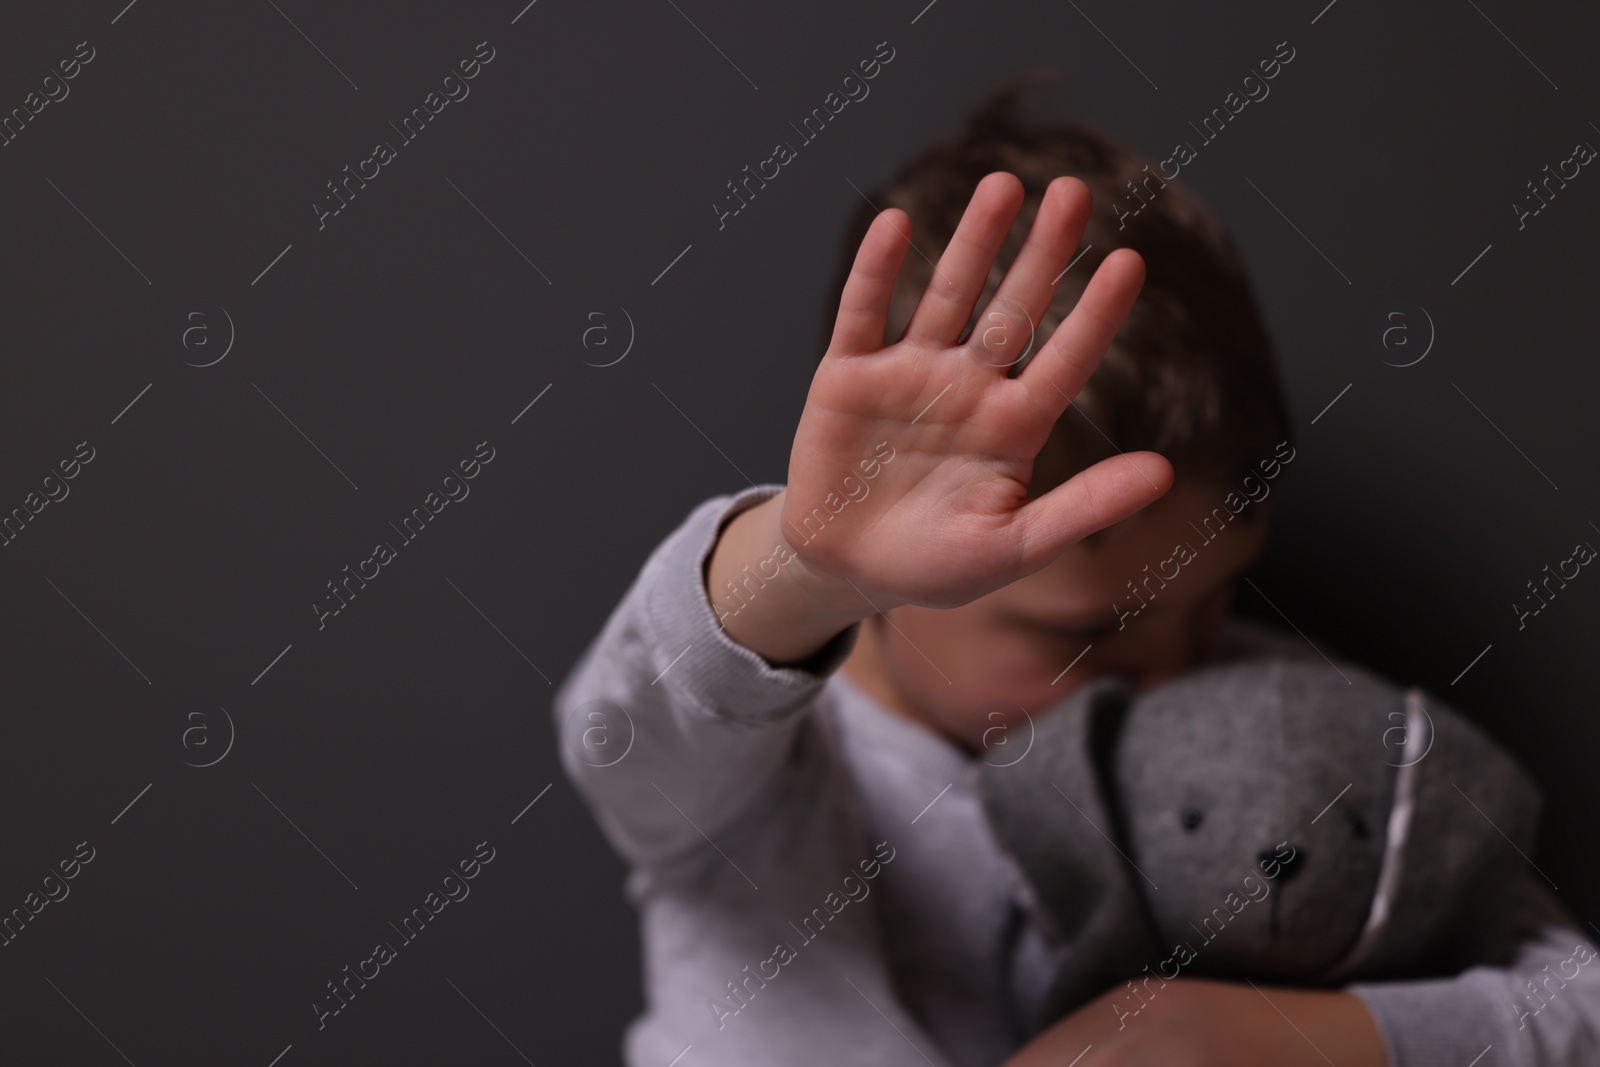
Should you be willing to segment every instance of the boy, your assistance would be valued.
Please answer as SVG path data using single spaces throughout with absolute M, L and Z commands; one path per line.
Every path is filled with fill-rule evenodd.
M 1412 1067 L 1595 1062 L 1600 986 L 1591 973 L 1547 983 L 1582 934 L 1530 874 L 1520 957 L 1506 970 L 1480 966 L 1453 978 L 1315 992 L 1183 979 L 1169 984 L 1140 1025 L 1119 1030 L 1110 1006 L 1093 1002 L 1038 1036 L 1029 1025 L 1060 951 L 1034 923 L 984 822 L 974 788 L 975 762 L 996 757 L 1027 717 L 1044 715 L 1090 677 L 1116 671 L 1145 687 L 1204 662 L 1240 655 L 1319 655 L 1298 638 L 1227 618 L 1233 583 L 1264 543 L 1268 481 L 1295 457 L 1268 338 L 1237 254 L 1206 209 L 1110 138 L 1084 127 L 1031 128 L 1014 118 L 1015 90 L 976 111 L 961 137 L 912 161 L 857 226 L 853 264 L 793 442 L 788 480 L 703 501 L 659 547 L 555 697 L 564 764 L 610 840 L 631 864 L 628 893 L 641 910 L 649 1007 L 625 1038 L 628 1064 L 961 1064 L 1031 1064 L 1318 1065 Z M 1173 544 L 1200 545 L 1174 561 Z

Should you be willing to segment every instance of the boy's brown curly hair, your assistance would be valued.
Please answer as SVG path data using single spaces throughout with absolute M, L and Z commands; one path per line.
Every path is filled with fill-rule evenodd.
M 982 176 L 1001 169 L 1016 175 L 1025 187 L 1024 203 L 996 259 L 973 319 L 982 311 L 1023 244 L 1049 182 L 1062 174 L 1081 178 L 1093 194 L 1093 210 L 1082 239 L 1087 249 L 1061 280 L 1051 307 L 1038 325 L 1034 352 L 1071 309 L 1100 262 L 1116 247 L 1134 248 L 1146 261 L 1146 281 L 1136 304 L 1089 383 L 1059 420 L 1036 463 L 1031 494 L 1038 496 L 1083 468 L 1118 451 L 1153 450 L 1168 457 L 1180 482 L 1234 485 L 1282 441 L 1294 442 L 1274 351 L 1241 256 L 1215 215 L 1177 181 L 1166 179 L 1126 144 L 1088 123 L 1034 123 L 1021 116 L 1024 103 L 1051 74 L 1031 71 L 1003 82 L 971 113 L 958 135 L 925 149 L 868 197 L 850 223 L 832 293 L 840 294 L 857 248 L 879 208 L 896 207 L 908 212 L 919 254 L 906 257 L 891 304 L 885 342 L 901 336 L 939 259 Z M 823 351 L 832 328 L 831 315 L 823 325 Z

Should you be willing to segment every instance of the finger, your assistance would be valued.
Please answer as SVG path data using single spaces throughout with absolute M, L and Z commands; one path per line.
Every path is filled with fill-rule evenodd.
M 1016 379 L 1026 385 L 1041 406 L 1059 416 L 1082 389 L 1133 306 L 1143 284 L 1145 273 L 1143 259 L 1131 249 L 1121 248 L 1110 253 L 1096 271 L 1071 313 L 1056 329 L 1049 340 L 1025 366 Z
M 1045 192 L 1026 241 L 973 330 L 973 343 L 984 350 L 986 362 L 1008 369 L 1028 351 L 1034 339 L 1036 326 L 1053 301 L 1057 283 L 1075 254 L 1090 212 L 1092 198 L 1086 185 L 1077 178 L 1063 176 L 1052 181 Z
M 958 341 L 983 290 L 994 259 L 1020 207 L 1023 194 L 1021 181 L 1009 173 L 998 172 L 987 175 L 978 185 L 912 317 L 906 338 L 930 346 L 949 347 Z
M 1175 480 L 1171 464 L 1156 452 L 1139 451 L 1108 458 L 1096 463 L 1018 510 L 1014 526 L 1025 574 L 1044 567 L 1066 549 L 1089 534 L 1123 520 L 1165 494 Z
M 843 289 L 829 349 L 838 354 L 868 354 L 883 349 L 889 307 L 897 276 L 910 243 L 911 222 L 905 212 L 889 207 L 876 216 L 864 236 Z

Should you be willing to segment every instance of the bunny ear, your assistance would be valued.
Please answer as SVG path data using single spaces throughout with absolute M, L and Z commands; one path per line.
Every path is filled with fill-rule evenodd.
M 1009 766 L 981 765 L 978 785 L 988 823 L 1021 880 L 1021 895 L 1058 948 L 1071 944 L 1037 1025 L 1044 1025 L 1136 972 L 1155 953 L 1142 905 L 1141 887 L 1132 882 L 1133 871 L 1121 852 L 1118 813 L 1107 800 L 1115 791 L 1103 775 L 1118 727 L 1132 697 L 1131 687 L 1121 679 L 1103 676 L 1036 720 L 1034 744 L 1028 756 Z
M 1390 714 L 1401 722 L 1385 731 L 1383 739 L 1387 748 L 1392 733 L 1400 735 L 1396 743 L 1403 753 L 1400 762 L 1383 761 L 1396 770 L 1382 859 L 1368 913 L 1360 933 L 1345 955 L 1317 976 L 1316 982 L 1330 984 L 1344 982 L 1363 969 L 1375 965 L 1390 934 L 1391 921 L 1400 885 L 1405 877 L 1418 794 L 1419 763 L 1433 747 L 1433 718 L 1429 715 L 1421 690 L 1413 688 L 1404 691 L 1402 712 Z
M 1119 848 L 1126 849 L 1130 839 L 1120 787 L 1116 777 L 1116 752 L 1124 723 L 1134 701 L 1134 692 L 1130 684 L 1120 679 L 1114 679 L 1091 693 L 1086 738 L 1089 759 L 1092 767 L 1095 798 L 1106 817 L 1106 822 L 1098 826 Z
M 1355 980 L 1418 972 L 1453 973 L 1473 963 L 1507 963 L 1516 949 L 1511 910 L 1505 903 L 1513 898 L 1534 847 L 1542 796 L 1530 774 L 1486 733 L 1457 712 L 1416 689 L 1406 691 L 1406 754 L 1400 762 L 1386 858 L 1368 927 L 1358 945 L 1359 957 L 1349 959 L 1341 974 Z M 1462 945 L 1477 946 L 1471 959 L 1462 956 Z

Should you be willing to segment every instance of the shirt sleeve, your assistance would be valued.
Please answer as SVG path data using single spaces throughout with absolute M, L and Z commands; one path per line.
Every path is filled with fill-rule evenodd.
M 1518 942 L 1514 959 L 1507 967 L 1474 966 L 1453 977 L 1415 981 L 1354 983 L 1346 988 L 1363 1001 L 1379 1029 L 1391 1067 L 1568 1067 L 1600 1063 L 1600 968 L 1593 945 L 1572 916 L 1530 871 L 1526 871 L 1516 901 Z
M 839 632 L 804 664 L 779 667 L 732 639 L 723 629 L 705 588 L 704 570 L 723 525 L 740 512 L 775 495 L 784 487 L 769 483 L 701 502 L 654 550 L 613 612 L 556 692 L 552 706 L 564 770 L 593 809 L 603 832 L 619 853 L 636 866 L 659 866 L 714 846 L 711 839 L 759 802 L 763 789 L 774 784 L 809 705 L 854 646 L 860 623 Z M 785 578 L 747 579 L 747 598 L 760 596 L 761 583 Z

